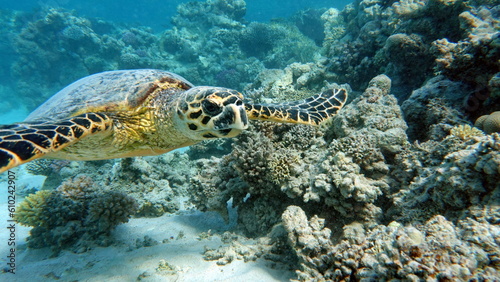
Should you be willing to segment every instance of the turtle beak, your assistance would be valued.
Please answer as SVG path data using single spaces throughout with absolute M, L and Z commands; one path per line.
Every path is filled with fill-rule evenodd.
M 226 137 L 233 137 L 237 135 L 242 131 L 248 128 L 248 118 L 245 110 L 243 105 L 230 104 L 225 106 L 222 112 L 217 116 L 213 118 L 214 129 L 220 132 Z

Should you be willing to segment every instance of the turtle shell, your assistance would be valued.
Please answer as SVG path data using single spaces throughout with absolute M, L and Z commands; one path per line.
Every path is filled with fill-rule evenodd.
M 83 78 L 65 87 L 36 109 L 26 118 L 25 122 L 58 120 L 86 112 L 101 111 L 114 111 L 131 110 L 142 104 L 151 94 L 155 93 L 160 89 L 164 89 L 170 87 L 180 87 L 186 90 L 194 86 L 182 77 L 173 73 L 165 71 L 152 69 L 137 69 L 135 70 L 128 70 L 110 71 L 94 74 Z

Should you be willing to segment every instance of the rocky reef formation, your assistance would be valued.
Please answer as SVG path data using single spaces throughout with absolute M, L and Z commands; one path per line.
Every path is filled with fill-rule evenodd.
M 392 180 L 387 177 L 390 164 L 394 162 L 394 156 L 408 144 L 405 132 L 406 126 L 396 100 L 390 93 L 390 79 L 383 75 L 373 79 L 367 91 L 344 108 L 342 112 L 336 117 L 330 130 L 322 130 L 306 126 L 291 126 L 268 123 L 255 123 L 253 128 L 236 139 L 231 153 L 221 159 L 199 160 L 200 173 L 194 183 L 193 201 L 201 210 L 214 210 L 224 213 L 227 201 L 231 198 L 233 205 L 238 207 L 240 227 L 244 229 L 248 235 L 262 235 L 269 231 L 270 227 L 279 221 L 281 214 L 289 204 L 299 204 L 306 209 L 316 210 L 318 206 L 322 206 L 323 212 L 333 217 L 362 220 L 369 224 L 374 224 L 382 218 L 381 208 L 374 204 L 377 200 L 382 203 L 388 200 L 377 198 L 388 190 Z
M 498 239 L 488 239 L 488 247 L 482 246 L 474 235 L 487 230 L 492 234 L 498 234 L 500 177 L 500 153 L 498 134 L 487 135 L 461 120 L 441 120 L 441 137 L 421 143 L 410 143 L 405 132 L 407 128 L 401 109 L 391 91 L 391 81 L 385 74 L 373 78 L 364 93 L 356 98 L 335 117 L 329 127 L 322 129 L 308 127 L 258 123 L 234 141 L 232 153 L 220 158 L 198 160 L 199 173 L 193 183 L 192 201 L 200 210 L 214 210 L 226 215 L 227 202 L 238 208 L 238 229 L 249 237 L 262 237 L 258 243 L 231 243 L 206 253 L 206 259 L 215 259 L 224 264 L 234 259 L 247 259 L 255 256 L 275 260 L 277 255 L 291 249 L 295 251 L 298 279 L 302 281 L 313 279 L 337 280 L 382 279 L 438 279 L 487 279 L 499 274 L 496 256 L 500 248 Z M 464 251 L 450 253 L 446 251 L 451 245 Z M 445 237 L 449 245 L 436 244 Z M 282 224 L 287 233 L 277 232 Z M 424 96 L 433 92 L 421 90 Z M 444 255 L 446 263 L 440 263 Z
M 500 273 L 495 262 L 498 258 L 499 245 L 498 238 L 499 227 L 469 219 L 460 220 L 457 226 L 442 216 L 436 215 L 423 224 L 417 227 L 410 225 L 404 226 L 397 222 L 391 222 L 388 226 L 380 225 L 370 230 L 366 230 L 363 225 L 355 222 L 343 227 L 343 234 L 339 243 L 333 244 L 331 240 L 331 230 L 324 226 L 324 220 L 314 216 L 309 220 L 303 210 L 296 206 L 289 206 L 283 214 L 283 223 L 288 235 L 288 241 L 293 247 L 299 259 L 298 280 L 303 281 L 317 280 L 322 281 L 344 281 L 405 279 L 416 281 L 432 279 L 439 280 L 494 280 Z

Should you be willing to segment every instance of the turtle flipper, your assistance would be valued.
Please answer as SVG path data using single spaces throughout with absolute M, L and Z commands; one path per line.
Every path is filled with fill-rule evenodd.
M 311 97 L 304 100 L 280 104 L 270 104 L 266 105 L 254 104 L 246 104 L 245 109 L 249 119 L 256 120 L 272 121 L 276 122 L 305 124 L 317 126 L 337 114 L 338 111 L 342 108 L 346 101 L 348 96 L 347 90 L 343 88 L 339 88 L 337 89 L 330 89 L 325 91 L 320 94 Z
M 63 120 L 51 122 L 31 123 L 22 123 L 0 126 L 0 173 L 19 165 L 44 156 L 48 154 L 62 149 L 72 144 L 89 135 L 104 131 L 111 129 L 112 121 L 107 115 L 100 113 L 87 113 Z

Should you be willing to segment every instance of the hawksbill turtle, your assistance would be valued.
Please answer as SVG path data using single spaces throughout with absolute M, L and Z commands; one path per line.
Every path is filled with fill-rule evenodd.
M 108 71 L 85 77 L 65 87 L 31 113 L 24 122 L 0 126 L 0 173 L 11 168 L 38 158 L 48 158 L 74 160 L 96 160 L 162 154 L 175 149 L 191 145 L 207 139 L 227 137 L 234 137 L 247 128 L 250 120 L 259 120 L 313 125 L 317 126 L 337 113 L 345 104 L 348 92 L 343 88 L 331 89 L 302 101 L 265 105 L 245 103 L 242 94 L 232 89 L 207 86 L 195 86 L 179 75 L 166 71 L 150 69 Z

